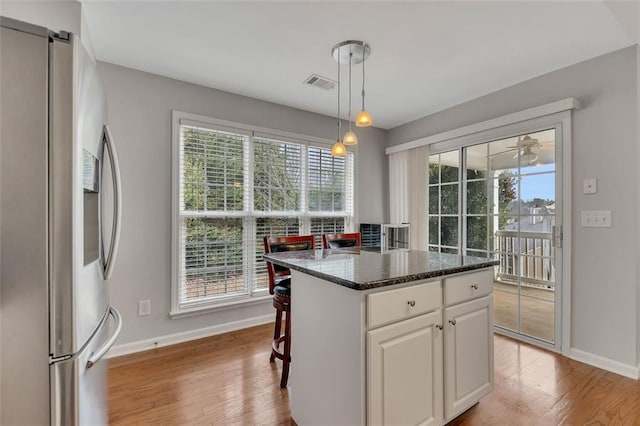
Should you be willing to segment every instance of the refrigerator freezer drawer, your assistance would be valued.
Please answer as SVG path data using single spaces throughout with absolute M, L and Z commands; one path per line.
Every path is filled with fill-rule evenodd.
M 69 359 L 51 364 L 50 368 L 51 380 L 51 424 L 57 426 L 104 425 L 108 424 L 107 411 L 107 362 L 101 359 L 116 339 L 121 329 L 122 324 L 120 315 L 114 308 L 110 308 L 98 329 L 81 352 Z

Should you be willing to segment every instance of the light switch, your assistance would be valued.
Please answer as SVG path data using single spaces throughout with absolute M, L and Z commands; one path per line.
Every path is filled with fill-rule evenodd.
M 586 194 L 595 194 L 597 191 L 597 179 L 595 178 L 585 178 L 583 182 L 583 193 Z
M 600 211 L 581 211 L 581 227 L 612 227 L 612 214 L 611 210 L 604 210 Z

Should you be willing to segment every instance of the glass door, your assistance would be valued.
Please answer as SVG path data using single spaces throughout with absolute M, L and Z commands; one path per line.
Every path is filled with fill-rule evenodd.
M 490 256 L 500 260 L 494 284 L 494 326 L 513 334 L 521 335 L 556 346 L 556 305 L 558 301 L 559 277 L 556 267 L 556 248 L 554 244 L 554 233 L 561 214 L 556 205 L 556 191 L 559 175 L 556 169 L 556 129 L 549 129 L 463 148 L 461 157 L 464 165 L 462 197 L 462 238 L 464 253 L 468 255 Z

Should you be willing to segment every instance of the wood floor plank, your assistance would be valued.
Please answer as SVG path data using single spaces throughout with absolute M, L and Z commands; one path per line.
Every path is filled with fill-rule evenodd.
M 281 363 L 269 363 L 272 325 L 264 325 L 217 336 L 116 358 L 109 360 L 109 418 L 112 425 L 123 426 L 140 425 L 193 426 L 216 425 L 291 425 L 288 391 L 279 389 Z M 497 334 L 494 338 L 495 368 L 495 391 L 454 421 L 450 425 L 640 425 L 640 382 L 583 364 L 542 349 Z

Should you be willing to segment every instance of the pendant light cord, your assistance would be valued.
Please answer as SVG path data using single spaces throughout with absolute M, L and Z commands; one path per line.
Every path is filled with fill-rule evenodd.
M 349 131 L 351 132 L 352 128 L 351 127 L 351 118 L 352 96 L 352 89 L 351 85 L 352 81 L 352 58 L 353 54 L 350 50 L 349 63 L 349 97 L 348 95 L 349 103 L 348 115 L 349 125 Z
M 337 81 L 337 101 L 338 99 L 337 106 L 338 130 L 337 139 L 339 142 L 340 140 L 341 121 L 340 117 L 340 47 L 338 50 L 337 58 L 338 56 L 337 65 L 337 72 L 338 76 Z
M 367 48 L 366 42 L 363 46 L 362 71 L 362 110 L 366 109 L 365 108 L 365 100 L 364 102 L 365 94 L 365 60 L 366 46 Z

